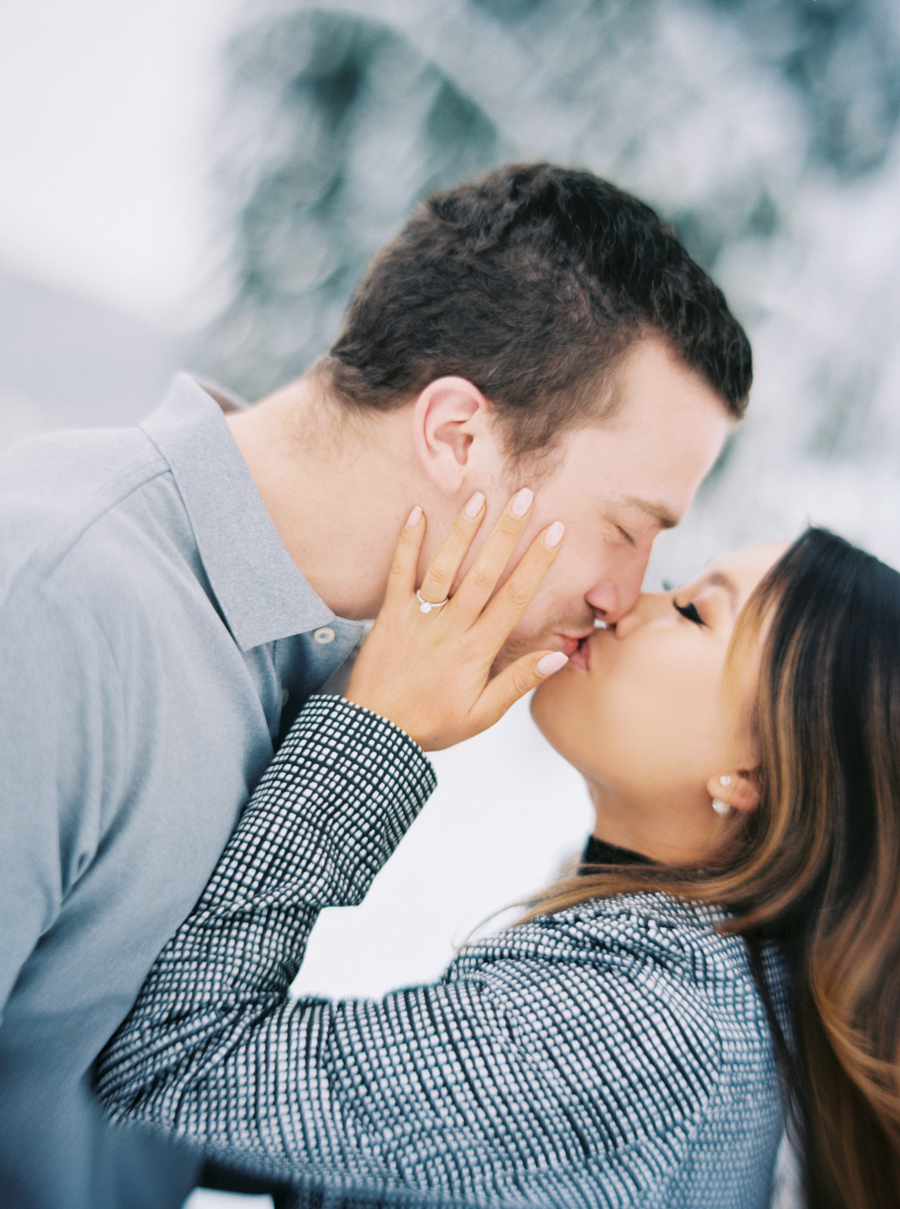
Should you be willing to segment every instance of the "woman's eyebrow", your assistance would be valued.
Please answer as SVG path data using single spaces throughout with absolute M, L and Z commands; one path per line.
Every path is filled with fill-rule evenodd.
M 714 569 L 705 574 L 700 581 L 701 590 L 705 587 L 718 587 L 724 589 L 728 596 L 732 613 L 736 615 L 739 610 L 739 592 L 736 582 L 723 571 Z

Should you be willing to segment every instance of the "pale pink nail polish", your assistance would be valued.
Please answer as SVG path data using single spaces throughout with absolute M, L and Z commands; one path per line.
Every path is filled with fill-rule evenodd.
M 407 521 L 407 527 L 411 528 L 415 528 L 419 521 L 422 515 L 422 508 L 417 505 L 412 510 Z
M 564 534 L 565 528 L 562 522 L 556 521 L 547 530 L 544 537 L 545 545 L 549 548 L 555 548 L 560 542 Z
M 472 496 L 465 508 L 465 515 L 470 518 L 474 518 L 478 516 L 485 502 L 485 496 L 479 491 Z
M 543 676 L 548 676 L 560 670 L 568 661 L 567 656 L 561 652 L 553 652 L 542 657 L 537 663 L 537 669 Z
M 521 489 L 512 500 L 511 511 L 515 517 L 520 518 L 526 514 L 531 505 L 533 498 L 533 492 L 526 487 Z

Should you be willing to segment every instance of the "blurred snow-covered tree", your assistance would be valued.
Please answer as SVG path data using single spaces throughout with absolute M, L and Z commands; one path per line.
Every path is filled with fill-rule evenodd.
M 219 173 L 234 232 L 235 295 L 213 330 L 222 370 L 228 380 L 252 393 L 295 376 L 331 342 L 350 292 L 375 250 L 395 234 L 416 197 L 480 173 L 503 158 L 504 145 L 494 121 L 439 68 L 400 33 L 382 24 L 336 12 L 310 10 L 264 19 L 239 35 L 231 45 L 232 88 Z

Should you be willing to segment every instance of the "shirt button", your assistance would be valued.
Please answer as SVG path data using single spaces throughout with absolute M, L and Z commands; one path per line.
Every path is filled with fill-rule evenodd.
M 330 627 L 325 626 L 314 631 L 313 636 L 315 642 L 319 644 L 329 644 L 335 639 L 335 631 Z

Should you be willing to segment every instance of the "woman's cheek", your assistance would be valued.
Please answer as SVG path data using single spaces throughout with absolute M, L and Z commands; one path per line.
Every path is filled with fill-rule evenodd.
M 558 742 L 551 739 L 558 751 L 583 772 L 607 780 L 626 775 L 642 757 L 643 733 L 647 721 L 641 717 L 641 696 L 629 680 L 610 673 L 601 678 L 585 681 L 585 690 L 577 700 L 567 694 L 558 716 L 553 719 L 553 727 L 564 721 L 564 731 L 560 729 Z
M 599 726 L 595 696 L 589 690 L 589 681 L 579 673 L 564 671 L 542 685 L 533 696 L 531 707 L 532 717 L 543 735 L 559 754 L 579 768 L 594 754 Z

